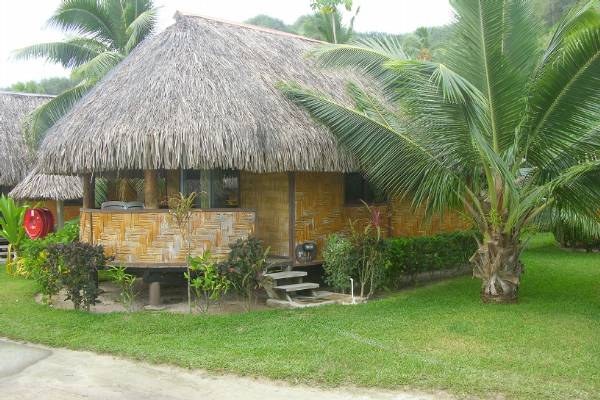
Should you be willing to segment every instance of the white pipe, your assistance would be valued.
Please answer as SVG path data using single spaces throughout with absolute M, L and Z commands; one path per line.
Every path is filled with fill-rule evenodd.
M 351 290 L 352 304 L 356 304 L 355 300 L 354 291 L 354 282 L 353 278 L 350 278 L 351 284 Z

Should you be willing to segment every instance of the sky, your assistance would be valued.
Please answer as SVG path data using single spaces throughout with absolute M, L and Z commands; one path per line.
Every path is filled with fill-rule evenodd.
M 9 86 L 14 82 L 34 80 L 57 76 L 68 76 L 69 72 L 58 65 L 39 60 L 19 61 L 12 59 L 11 54 L 16 49 L 33 44 L 61 40 L 66 36 L 59 31 L 45 26 L 46 21 L 59 4 L 61 0 L 0 0 L 0 88 Z M 355 30 L 360 31 L 379 31 L 393 33 L 409 33 L 421 26 L 435 26 L 447 24 L 451 21 L 452 15 L 448 0 L 354 0 L 355 6 L 360 6 L 360 11 L 355 21 Z M 159 31 L 174 23 L 173 16 L 177 10 L 241 22 L 259 14 L 265 14 L 281 19 L 290 25 L 300 16 L 311 12 L 309 0 L 155 0 L 155 5 L 160 6 Z

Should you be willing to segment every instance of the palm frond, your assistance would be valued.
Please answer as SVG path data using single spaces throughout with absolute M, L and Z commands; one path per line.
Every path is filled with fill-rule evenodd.
M 110 20 L 103 7 L 104 2 L 95 0 L 63 0 L 56 11 L 48 21 L 48 25 L 68 32 L 93 38 L 103 42 L 107 45 L 112 46 L 115 35 Z
M 324 45 L 316 48 L 308 54 L 316 58 L 319 65 L 326 68 L 348 68 L 375 79 L 383 85 L 384 92 L 392 98 L 396 90 L 393 85 L 394 75 L 383 65 L 388 62 L 408 59 L 399 40 L 391 36 L 381 36 L 383 37 L 365 38 L 348 44 L 328 45 Z
M 62 42 L 41 43 L 33 45 L 17 50 L 13 53 L 13 57 L 17 59 L 22 59 L 43 58 L 49 61 L 58 63 L 67 68 L 77 67 L 87 62 L 106 50 L 106 46 L 99 42 L 93 39 L 83 38 L 75 38 Z
M 581 158 L 583 152 L 592 150 L 581 140 L 595 131 L 600 127 L 600 49 L 600 17 L 594 18 L 596 11 L 585 5 L 580 9 L 570 12 L 558 29 L 566 31 L 561 34 L 556 34 L 536 72 L 528 98 L 528 112 L 521 129 L 527 132 L 524 149 L 528 162 L 542 168 L 549 166 L 560 154 L 573 158 Z
M 22 128 L 24 136 L 28 145 L 32 148 L 36 148 L 43 138 L 46 131 L 57 121 L 70 110 L 74 103 L 78 101 L 94 84 L 84 82 L 64 92 L 37 108 L 25 117 Z
M 491 147 L 500 154 L 504 154 L 515 142 L 515 129 L 520 122 L 524 104 L 526 81 L 533 66 L 531 61 L 536 51 L 536 24 L 531 10 L 526 0 L 453 0 L 452 4 L 458 14 L 452 44 L 447 52 L 450 68 L 457 71 L 483 93 L 488 105 Z
M 390 118 L 374 119 L 361 112 L 336 103 L 320 95 L 304 90 L 293 85 L 282 85 L 281 88 L 289 99 L 308 110 L 313 117 L 327 126 L 338 138 L 343 146 L 355 155 L 368 178 L 376 185 L 390 195 L 412 196 L 414 206 L 424 205 L 428 213 L 443 212 L 449 208 L 458 207 L 462 202 L 461 194 L 464 194 L 464 178 L 454 170 L 454 160 L 437 156 L 419 142 L 418 138 L 412 136 L 398 127 L 381 122 Z
M 125 46 L 125 52 L 128 53 L 146 37 L 152 33 L 156 25 L 158 14 L 158 8 L 153 8 L 143 12 L 135 18 L 127 28 L 126 33 L 129 37 Z
M 117 52 L 111 51 L 107 51 L 98 55 L 94 58 L 86 63 L 73 70 L 73 76 L 87 81 L 87 83 L 93 84 L 101 79 L 116 65 L 123 60 L 124 56 Z

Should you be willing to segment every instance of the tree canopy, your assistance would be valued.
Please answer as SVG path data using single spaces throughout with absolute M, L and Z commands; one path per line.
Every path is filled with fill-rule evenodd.
M 369 179 L 393 196 L 411 196 L 414 207 L 423 207 L 428 215 L 446 212 L 450 209 L 465 211 L 485 238 L 473 258 L 475 276 L 482 278 L 482 298 L 487 301 L 515 301 L 523 267 L 520 261 L 522 232 L 528 227 L 547 227 L 565 220 L 582 230 L 598 234 L 600 227 L 600 107 L 600 15 L 593 0 L 575 7 L 557 24 L 545 49 L 540 49 L 540 39 L 545 33 L 528 1 L 452 0 L 457 17 L 442 63 L 408 58 L 400 42 L 389 38 L 368 38 L 353 44 L 322 46 L 313 53 L 324 68 L 352 68 L 378 82 L 384 98 L 355 84 L 349 86 L 348 94 L 354 101 L 353 106 L 337 103 L 327 96 L 289 84 L 282 87 L 288 97 L 307 110 L 319 121 L 326 125 L 357 158 Z

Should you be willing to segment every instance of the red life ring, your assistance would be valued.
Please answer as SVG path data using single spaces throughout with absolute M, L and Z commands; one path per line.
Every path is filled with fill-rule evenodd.
M 52 231 L 54 223 L 52 213 L 46 208 L 33 208 L 26 211 L 24 219 L 24 227 L 27 234 L 31 239 L 36 239 L 45 237 L 48 233 Z

